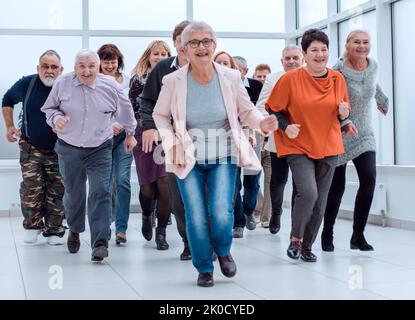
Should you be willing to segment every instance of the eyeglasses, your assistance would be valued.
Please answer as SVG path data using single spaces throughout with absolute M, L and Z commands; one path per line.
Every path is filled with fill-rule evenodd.
M 194 49 L 199 47 L 202 42 L 203 47 L 207 48 L 211 46 L 211 45 L 214 41 L 213 39 L 205 38 L 201 40 L 195 39 L 188 41 L 186 45 L 190 45 L 191 48 L 195 48 Z

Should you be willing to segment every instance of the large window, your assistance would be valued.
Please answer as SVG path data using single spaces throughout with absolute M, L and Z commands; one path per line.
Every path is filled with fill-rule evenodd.
M 173 30 L 174 26 L 186 18 L 186 0 L 121 0 L 89 0 L 90 22 L 90 29 L 113 30 Z
M 415 151 L 413 139 L 413 133 L 415 114 L 415 92 L 413 84 L 414 69 L 413 56 L 415 45 L 412 40 L 415 23 L 413 15 L 415 11 L 415 1 L 411 0 L 402 0 L 393 4 L 393 30 L 394 66 L 395 72 L 394 76 L 395 100 L 395 126 L 396 158 L 397 164 L 404 165 L 415 165 Z
M 369 2 L 371 0 L 341 0 L 339 1 L 340 7 L 340 11 L 345 11 L 349 9 L 354 8 L 362 4 Z
M 165 40 L 171 48 L 172 54 L 176 55 L 171 38 L 173 27 L 183 20 L 203 20 L 210 24 L 218 35 L 218 49 L 226 50 L 235 55 L 243 55 L 248 61 L 251 75 L 258 63 L 269 63 L 275 72 L 281 69 L 280 63 L 281 51 L 285 44 L 285 0 L 258 0 L 254 2 L 242 2 L 235 0 L 150 0 L 42 0 L 38 1 L 18 0 L 0 0 L 0 41 L 2 48 L 0 58 L 3 63 L 0 81 L 0 98 L 22 76 L 36 73 L 39 54 L 48 49 L 55 49 L 62 55 L 65 72 L 72 71 L 76 52 L 83 47 L 87 46 L 95 50 L 105 43 L 113 43 L 119 47 L 125 58 L 125 74 L 130 75 L 132 69 L 150 42 L 157 39 Z M 0 118 L 0 159 L 18 159 L 18 145 L 6 142 L 4 121 Z M 16 119 L 21 107 L 20 103 L 15 110 Z
M 246 32 L 285 32 L 285 19 L 284 4 L 285 0 L 258 0 L 254 1 L 226 0 L 194 0 L 194 19 L 208 22 L 215 31 Z
M 125 67 L 123 72 L 129 77 L 133 68 L 137 63 L 139 59 L 144 52 L 151 41 L 156 40 L 163 40 L 169 45 L 172 55 L 176 55 L 175 47 L 174 49 L 173 44 L 172 38 L 153 37 L 149 38 L 133 37 L 90 37 L 90 48 L 94 50 L 98 50 L 100 46 L 104 44 L 111 43 L 115 44 L 120 50 L 124 56 Z
M 301 28 L 327 18 L 328 11 L 327 6 L 327 0 L 298 0 L 298 10 L 299 26 Z
M 46 0 L 38 1 L 16 0 L 11 1 L 7 0 L 0 0 L 0 28 L 5 29 L 82 29 L 82 15 L 79 14 L 82 8 L 82 0 Z
M 37 73 L 36 69 L 39 57 L 43 52 L 49 49 L 54 49 L 61 55 L 64 72 L 68 72 L 73 70 L 74 60 L 75 53 L 82 47 L 82 42 L 80 37 L 37 36 L 0 36 L 0 42 L 3 48 L 8 48 L 8 50 L 0 50 L 0 61 L 7 62 L 2 64 L 2 75 L 0 78 L 0 96 L 2 98 L 7 89 L 11 87 L 17 80 L 24 76 Z M 16 143 L 9 143 L 5 138 L 6 130 L 3 119 L 0 122 L 0 159 L 9 159 L 18 157 L 18 147 Z M 15 120 L 15 125 L 17 125 L 17 116 L 21 108 L 21 104 L 17 104 L 14 112 Z
M 266 63 L 270 65 L 272 72 L 276 72 L 282 70 L 281 62 L 280 62 L 282 51 L 285 45 L 285 41 L 278 39 L 237 39 L 219 38 L 218 41 L 217 51 L 222 50 L 229 52 L 233 56 L 237 55 L 242 56 L 247 60 L 249 70 L 247 76 L 251 78 L 256 66 L 261 63 Z

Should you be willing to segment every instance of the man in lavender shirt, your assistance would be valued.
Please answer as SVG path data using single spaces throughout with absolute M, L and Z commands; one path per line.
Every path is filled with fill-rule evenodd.
M 124 144 L 126 151 L 132 150 L 136 144 L 134 136 L 136 122 L 131 104 L 129 100 L 113 77 L 99 74 L 100 59 L 94 51 L 87 49 L 83 49 L 76 55 L 75 64 L 75 71 L 61 76 L 54 85 L 45 103 L 41 109 L 46 115 L 47 123 L 57 132 L 58 140 L 55 147 L 58 156 L 60 169 L 65 189 L 64 199 L 65 215 L 70 229 L 67 244 L 70 253 L 78 252 L 80 245 L 79 234 L 85 230 L 86 197 L 86 184 L 87 178 L 89 187 L 88 202 L 88 218 L 91 235 L 92 261 L 101 261 L 108 256 L 108 237 L 110 225 L 111 195 L 109 191 L 110 178 L 112 163 L 112 140 L 113 136 L 112 123 L 112 117 L 125 128 L 127 135 Z

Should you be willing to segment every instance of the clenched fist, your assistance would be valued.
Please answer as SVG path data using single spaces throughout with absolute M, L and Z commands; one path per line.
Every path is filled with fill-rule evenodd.
M 278 121 L 275 115 L 268 115 L 270 116 L 266 116 L 260 123 L 260 129 L 266 134 L 270 132 L 272 132 L 278 129 Z
M 287 126 L 285 132 L 289 139 L 296 139 L 299 134 L 301 125 L 299 124 L 292 124 Z
M 58 132 L 64 128 L 65 126 L 70 120 L 69 116 L 59 116 L 55 118 L 54 123 L 56 131 Z

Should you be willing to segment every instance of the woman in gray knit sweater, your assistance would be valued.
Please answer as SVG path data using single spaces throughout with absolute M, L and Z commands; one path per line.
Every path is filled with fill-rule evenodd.
M 346 80 L 351 104 L 350 119 L 357 128 L 355 136 L 347 136 L 343 133 L 343 140 L 346 153 L 339 157 L 339 163 L 334 175 L 328 198 L 324 221 L 324 226 L 322 234 L 322 250 L 327 251 L 333 251 L 333 228 L 345 188 L 346 178 L 346 166 L 348 161 L 352 160 L 356 169 L 359 179 L 359 189 L 356 195 L 353 224 L 353 233 L 350 243 L 351 249 L 359 249 L 363 251 L 370 251 L 374 248 L 367 242 L 364 236 L 364 231 L 372 201 L 376 182 L 376 143 L 372 126 L 371 113 L 372 99 L 375 98 L 379 111 L 386 116 L 388 109 L 388 99 L 381 90 L 380 86 L 376 83 L 377 65 L 375 61 L 368 57 L 371 48 L 370 37 L 366 31 L 356 30 L 350 33 L 347 38 L 344 58 L 340 59 L 334 68 L 342 73 Z

